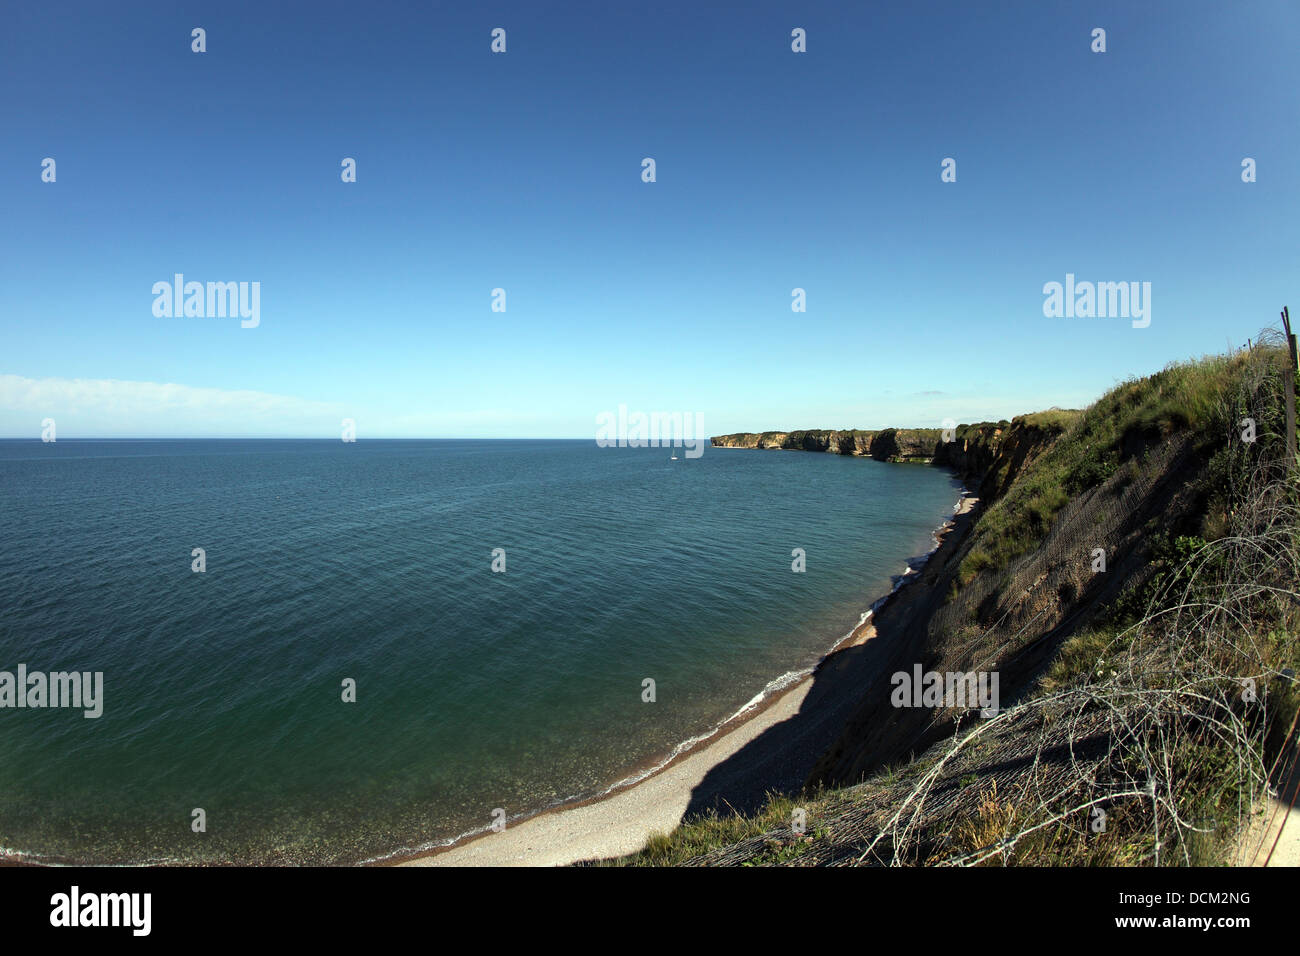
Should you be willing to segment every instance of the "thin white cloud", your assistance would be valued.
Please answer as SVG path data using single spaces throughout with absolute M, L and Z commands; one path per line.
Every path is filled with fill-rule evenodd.
M 59 437 L 91 437 L 255 435 L 332 436 L 338 434 L 342 405 L 264 392 L 196 387 L 178 384 L 102 379 L 29 378 L 0 373 L 0 434 L 16 436 L 39 436 L 43 418 L 54 418 Z

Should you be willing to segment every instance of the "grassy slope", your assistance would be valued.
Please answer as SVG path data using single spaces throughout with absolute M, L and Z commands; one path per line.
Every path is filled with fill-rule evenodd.
M 1154 375 L 1120 384 L 1085 412 L 1047 412 L 1016 419 L 1027 425 L 1065 434 L 1035 466 L 1017 480 L 1010 492 L 986 511 L 975 531 L 975 546 L 962 565 L 961 576 L 965 582 L 984 569 L 1001 567 L 1033 549 L 1044 537 L 1057 513 L 1073 498 L 1111 477 L 1123 465 L 1137 468 L 1135 452 L 1176 432 L 1190 430 L 1209 444 L 1228 432 L 1230 412 L 1225 399 L 1241 371 L 1243 357 L 1211 357 L 1200 361 L 1175 364 Z

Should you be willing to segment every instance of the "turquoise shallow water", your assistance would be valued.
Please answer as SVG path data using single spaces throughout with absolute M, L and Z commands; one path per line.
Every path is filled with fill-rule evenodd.
M 0 671 L 103 671 L 103 715 L 96 720 L 66 709 L 0 709 L 0 847 L 46 859 L 88 862 L 193 861 L 352 862 L 431 845 L 489 825 L 496 807 L 512 819 L 563 800 L 594 795 L 735 713 L 778 676 L 810 666 L 853 626 L 909 559 L 932 548 L 931 531 L 950 514 L 959 486 L 942 470 L 807 453 L 708 449 L 700 459 L 672 461 L 665 449 L 598 448 L 591 441 L 62 441 L 0 441 Z M 806 549 L 807 573 L 791 572 L 793 548 Z M 506 573 L 491 571 L 493 548 L 505 548 Z M 206 811 L 207 832 L 191 831 L 192 809 Z M 190 570 L 195 547 L 206 549 L 206 572 Z M 346 678 L 357 681 L 356 703 L 341 700 Z M 656 681 L 656 702 L 642 701 L 644 678 Z

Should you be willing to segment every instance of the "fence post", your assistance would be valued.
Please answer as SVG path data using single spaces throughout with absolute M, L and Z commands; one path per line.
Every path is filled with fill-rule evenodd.
M 1295 390 L 1295 382 L 1297 370 L 1300 366 L 1297 355 L 1297 339 L 1290 326 L 1288 307 L 1284 307 L 1281 313 L 1289 351 L 1289 361 L 1286 365 L 1284 376 L 1287 459 L 1289 470 L 1295 470 L 1297 451 L 1296 445 Z

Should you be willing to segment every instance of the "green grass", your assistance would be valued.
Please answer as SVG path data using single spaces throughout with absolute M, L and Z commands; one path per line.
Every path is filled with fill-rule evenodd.
M 720 814 L 712 810 L 683 823 L 670 833 L 657 832 L 651 835 L 642 850 L 629 856 L 601 862 L 610 866 L 675 866 L 722 846 L 730 845 L 772 831 L 785 831 L 768 841 L 764 849 L 750 860 L 750 864 L 787 862 L 804 852 L 819 835 L 816 825 L 816 801 L 812 799 L 798 801 L 788 796 L 769 794 L 766 805 L 752 816 Z M 793 831 L 793 813 L 796 808 L 805 809 L 807 816 L 807 832 L 799 835 Z
M 1230 395 L 1247 359 L 1240 354 L 1172 364 L 1155 375 L 1122 383 L 1082 413 L 1053 409 L 1013 419 L 1012 427 L 1043 430 L 1061 436 L 1033 467 L 1020 478 L 1009 492 L 985 510 L 973 532 L 971 551 L 959 569 L 958 582 L 962 587 L 988 567 L 1001 568 L 1040 545 L 1061 509 L 1072 499 L 1105 482 L 1130 460 L 1177 432 L 1190 430 L 1206 441 L 1226 439 L 1235 413 L 1224 397 Z

